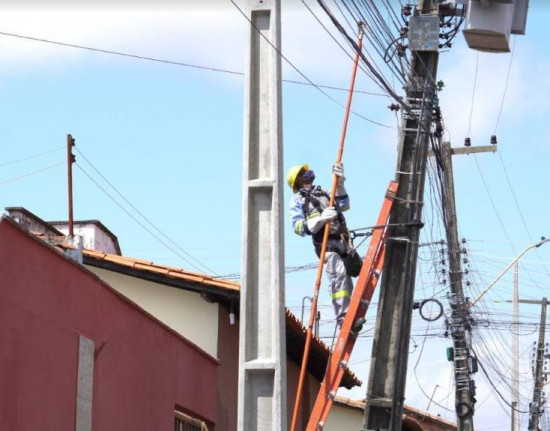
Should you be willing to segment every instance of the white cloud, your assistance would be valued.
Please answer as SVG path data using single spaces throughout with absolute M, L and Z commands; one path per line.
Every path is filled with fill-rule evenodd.
M 526 121 L 548 115 L 547 95 L 550 90 L 550 82 L 542 77 L 550 74 L 550 64 L 545 56 L 537 55 L 534 47 L 524 40 L 518 38 L 508 81 L 506 80 L 512 54 L 488 54 L 470 50 L 464 45 L 453 49 L 452 62 L 448 54 L 443 54 L 440 60 L 441 67 L 439 78 L 445 81 L 446 87 L 440 95 L 444 118 L 455 145 L 461 145 L 465 137 L 472 136 L 472 144 L 487 145 L 490 137 L 494 132 L 498 122 L 498 132 L 507 126 L 518 126 Z M 499 115 L 505 89 L 506 93 L 499 120 Z M 474 94 L 474 82 L 476 78 L 476 61 L 477 63 L 477 80 Z
M 84 46 L 243 72 L 244 68 L 245 36 L 247 21 L 230 1 L 203 2 L 189 1 L 177 4 L 169 1 L 162 2 L 154 8 L 144 1 L 127 9 L 122 1 L 109 6 L 105 3 L 84 4 L 79 7 L 69 7 L 67 2 L 59 2 L 52 8 L 29 7 L 33 2 L 25 2 L 17 7 L 1 6 L 0 11 L 0 31 L 13 34 Z M 315 82 L 347 87 L 351 70 L 351 59 L 339 48 L 306 8 L 297 6 L 295 1 L 284 1 L 282 8 L 282 51 L 287 59 Z M 33 66 L 56 70 L 55 65 L 78 62 L 90 58 L 94 61 L 112 61 L 103 54 L 96 53 L 97 57 L 90 57 L 90 51 L 81 50 L 3 35 L 0 39 L 0 58 L 5 66 L 2 73 L 15 72 Z M 284 78 L 304 80 L 292 67 L 282 60 Z M 312 4 L 314 12 L 332 32 L 336 33 L 322 11 Z M 360 78 L 362 88 L 373 85 Z M 237 1 L 238 7 L 243 8 L 243 1 Z

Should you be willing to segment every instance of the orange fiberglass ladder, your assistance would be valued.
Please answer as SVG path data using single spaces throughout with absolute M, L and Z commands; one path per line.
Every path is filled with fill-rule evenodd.
M 388 230 L 388 220 L 397 190 L 397 182 L 391 182 L 388 188 L 377 223 L 373 230 L 372 237 L 358 278 L 351 298 L 349 307 L 338 338 L 330 357 L 328 366 L 315 403 L 312 410 L 306 431 L 319 431 L 323 429 L 345 371 L 358 334 L 357 324 L 364 323 L 364 317 L 366 313 L 381 273 L 384 261 L 386 241 Z

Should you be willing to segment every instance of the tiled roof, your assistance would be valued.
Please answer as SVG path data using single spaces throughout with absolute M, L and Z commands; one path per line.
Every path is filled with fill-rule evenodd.
M 417 416 L 421 416 L 424 418 L 429 419 L 435 422 L 452 427 L 456 427 L 456 423 L 453 422 L 445 419 L 441 417 L 433 415 L 424 411 L 405 404 L 404 409 L 405 411 L 410 414 L 414 414 Z
M 140 259 L 120 256 L 93 250 L 84 249 L 83 255 L 98 261 L 111 262 L 129 268 L 135 269 L 141 271 L 162 275 L 170 278 L 193 282 L 228 290 L 236 292 L 240 292 L 240 285 L 237 283 L 213 277 L 208 275 L 187 271 L 183 269 L 169 266 L 155 264 L 154 262 Z
M 300 366 L 302 360 L 307 330 L 299 319 L 293 313 L 286 309 L 287 341 L 287 354 L 295 360 Z M 322 381 L 325 373 L 330 354 L 330 348 L 318 337 L 313 335 L 310 347 L 310 352 L 308 360 L 308 368 L 313 375 L 320 381 Z M 344 375 L 340 386 L 350 389 L 355 386 L 360 386 L 362 383 L 356 375 L 348 368 Z
M 408 405 L 404 405 L 404 414 L 410 414 L 431 420 L 433 422 L 450 427 L 456 430 L 456 423 L 450 421 L 440 417 L 410 406 Z M 363 411 L 365 409 L 366 403 L 365 399 L 352 399 L 339 396 L 335 396 L 334 403 L 353 408 Z

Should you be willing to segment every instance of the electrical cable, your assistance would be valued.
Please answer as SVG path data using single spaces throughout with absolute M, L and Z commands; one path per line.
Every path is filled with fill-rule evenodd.
M 489 198 L 489 200 L 505 236 L 507 239 L 510 246 L 515 254 L 517 255 L 517 252 L 505 227 L 502 219 L 497 209 L 494 201 L 480 166 L 477 160 L 476 154 L 472 154 L 479 174 L 482 180 L 484 187 Z M 527 274 L 533 283 L 541 289 L 543 288 L 540 285 L 534 281 L 530 273 L 526 271 Z
M 517 254 L 512 242 L 504 225 L 504 223 L 498 211 L 482 172 L 475 153 L 473 155 L 475 163 L 494 211 L 501 227 L 514 253 Z M 471 106 L 467 136 L 469 137 L 471 129 L 471 123 L 474 107 L 475 97 L 475 93 L 477 82 L 479 59 L 479 51 L 476 56 L 476 63 L 474 77 L 474 81 L 472 93 Z M 516 203 L 516 206 L 519 212 L 529 237 L 531 237 L 527 227 L 527 224 L 519 206 L 517 198 L 514 192 L 502 158 L 499 152 L 499 156 L 511 191 Z M 501 112 L 507 89 L 510 70 L 512 62 L 512 58 L 511 58 L 508 69 L 504 94 L 501 103 Z M 525 271 L 533 283 L 541 288 L 533 279 L 529 271 Z M 497 122 L 497 128 L 500 117 L 500 112 Z M 547 269 L 548 274 L 550 274 Z
M 530 234 L 527 223 L 520 207 L 517 196 L 514 190 L 506 167 L 501 152 L 498 152 L 499 159 L 506 179 L 514 200 L 517 209 L 527 234 L 531 242 L 535 242 Z M 509 62 L 508 64 L 504 88 L 499 111 L 495 125 L 494 134 L 496 136 L 508 88 L 511 69 L 512 63 L 514 58 L 515 50 L 516 36 L 514 35 L 512 48 Z M 547 275 L 550 275 L 548 268 L 543 264 Z M 535 250 L 541 262 L 542 262 L 539 251 Z
M 154 62 L 202 70 L 240 76 L 245 76 L 244 72 L 241 72 L 227 69 L 200 65 L 153 57 L 140 55 L 105 49 L 92 47 L 47 39 L 0 31 L 0 35 L 49 44 L 71 48 L 112 55 L 129 58 Z M 293 80 L 282 79 L 282 81 L 287 83 L 317 87 L 333 90 L 350 92 L 344 88 L 334 86 L 319 84 L 314 84 L 311 82 L 304 82 Z M 387 97 L 385 94 L 375 93 L 359 90 L 354 90 L 355 93 Z
M 320 19 L 311 8 L 305 1 L 306 0 L 302 0 L 302 3 L 310 13 L 332 39 L 340 48 L 345 54 L 345 55 L 353 61 L 353 57 L 340 43 L 336 38 L 328 29 L 322 22 Z M 381 96 L 388 97 L 386 94 L 374 93 L 372 93 Z M 368 71 L 367 71 L 361 67 L 361 71 L 362 69 L 368 76 Z
M 399 103 L 403 105 L 403 103 L 401 99 L 389 85 L 386 81 L 375 68 L 373 65 L 366 57 L 362 52 L 361 57 L 363 61 L 367 66 L 370 72 L 375 76 L 377 80 L 385 91 L 393 98 Z M 347 39 L 348 43 L 352 46 L 357 50 L 357 46 L 355 42 L 349 35 L 336 18 L 332 13 L 323 0 L 318 0 L 318 2 L 334 24 L 343 36 Z
M 33 176 L 37 174 L 64 164 L 67 162 L 63 161 L 58 163 L 57 163 L 35 171 L 17 177 L 2 181 L 0 181 L 0 185 L 4 185 L 7 184 L 26 178 Z
M 426 338 L 424 338 L 416 363 L 413 369 L 413 370 L 418 387 L 426 398 L 432 401 L 434 404 L 443 409 L 450 412 L 455 413 L 455 411 L 447 408 L 441 404 L 433 400 L 432 399 L 424 390 L 424 389 L 419 381 L 418 376 L 416 371 L 422 357 L 425 345 Z M 427 326 L 426 333 L 427 333 L 429 327 L 431 322 L 429 322 Z
M 471 105 L 469 119 L 467 133 L 467 137 L 470 137 L 472 119 L 474 107 L 475 98 L 475 94 L 476 90 L 478 73 L 479 57 L 479 51 L 477 51 L 476 56 L 475 70 L 473 87 L 471 101 Z
M 515 411 L 519 413 L 529 413 L 529 410 L 523 411 L 515 408 L 507 401 L 496 387 L 493 382 L 493 381 L 489 376 L 483 364 L 479 359 L 478 355 L 476 353 L 472 347 L 472 351 L 477 359 L 477 361 L 488 381 L 498 395 L 505 404 L 509 407 Z
M 131 218 L 148 233 L 160 243 L 177 256 L 199 271 L 200 272 L 204 271 L 196 265 L 169 245 L 147 227 L 125 208 L 104 188 L 89 174 L 77 163 L 75 163 L 76 165 L 86 177 L 96 185 L 104 194 L 124 212 Z
M 218 276 L 215 271 L 198 260 L 180 246 L 154 224 L 140 211 L 104 176 L 85 156 L 79 149 L 78 147 L 74 147 L 78 153 L 107 184 L 116 192 L 119 197 L 120 197 L 156 231 L 168 241 L 173 244 L 173 245 L 196 263 L 202 267 L 201 271 L 206 271 L 210 274 Z M 195 265 L 194 267 L 198 269 Z
M 257 27 L 248 17 L 245 13 L 237 4 L 234 0 L 230 0 L 235 7 L 257 32 L 275 51 L 284 61 L 288 64 L 303 78 L 321 93 L 330 100 L 345 110 L 346 107 L 327 93 L 314 83 L 283 54 Z M 350 112 L 362 119 L 367 121 L 371 123 L 385 128 L 392 129 L 392 127 L 368 118 L 352 110 Z
M 509 63 L 508 65 L 503 95 L 502 97 L 500 107 L 495 126 L 494 133 L 492 134 L 496 135 L 500 122 L 500 120 L 507 92 L 511 68 L 514 56 L 515 51 L 516 35 L 513 35 L 513 41 L 512 50 Z
M 64 146 L 60 147 L 49 150 L 42 152 L 23 158 L 6 162 L 0 163 L 0 167 L 2 167 L 18 163 L 36 158 L 46 154 L 52 153 L 60 150 L 65 148 L 67 147 Z

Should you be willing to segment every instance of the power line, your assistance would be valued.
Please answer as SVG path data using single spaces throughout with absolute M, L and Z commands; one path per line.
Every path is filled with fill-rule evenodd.
M 78 153 L 110 187 L 136 212 L 153 228 L 167 240 L 171 243 L 181 251 L 187 256 L 193 260 L 198 264 L 211 273 L 215 274 L 215 271 L 202 263 L 195 258 L 189 253 L 182 248 L 155 225 L 124 196 L 85 156 L 77 147 L 76 150 Z
M 5 32 L 0 31 L 0 35 L 5 36 L 18 38 L 31 41 L 44 43 L 71 48 L 85 50 L 93 52 L 106 54 L 147 61 L 184 67 L 233 75 L 244 76 L 244 72 L 241 72 L 227 69 L 200 65 L 153 57 L 140 55 L 105 49 L 92 47 L 53 40 L 40 38 L 18 34 Z M 287 83 L 324 88 L 332 90 L 343 91 L 350 92 L 345 88 L 328 85 L 319 84 L 315 84 L 311 82 L 304 82 L 293 80 L 287 80 L 283 79 L 282 81 Z M 354 90 L 354 93 L 385 97 L 385 94 L 364 91 L 362 90 Z
M 504 225 L 504 223 L 497 209 L 497 208 L 478 162 L 476 154 L 473 154 L 474 160 L 478 171 L 492 207 L 496 215 L 500 225 L 514 253 L 517 254 L 510 237 Z M 471 106 L 468 129 L 468 137 L 469 135 L 471 126 L 471 122 L 475 101 L 475 95 L 478 73 L 479 53 L 477 53 L 473 87 L 472 93 Z M 517 207 L 526 229 L 527 227 L 525 220 L 521 211 L 515 194 L 513 190 L 505 168 L 501 157 L 501 159 L 506 177 L 516 203 Z M 529 271 L 526 271 L 528 276 L 534 284 L 538 285 L 533 279 Z M 511 66 L 511 62 L 510 60 L 507 81 L 508 82 L 509 71 Z M 504 101 L 504 95 L 503 97 L 501 107 Z
M 518 199 L 513 187 L 506 167 L 501 152 L 498 152 L 500 162 L 515 203 L 517 209 L 527 234 L 531 242 L 534 242 L 531 235 L 526 221 L 520 207 Z M 508 64 L 503 94 L 502 97 L 500 107 L 495 126 L 494 135 L 496 136 L 507 92 L 508 88 L 511 69 L 512 63 L 514 58 L 515 50 L 516 36 L 514 35 L 511 55 L 510 56 L 510 60 Z M 536 251 L 540 261 L 541 261 L 548 276 L 550 273 L 542 261 L 538 248 Z
M 63 147 L 60 147 L 49 150 L 42 152 L 23 158 L 6 162 L 0 164 L 0 167 L 6 166 L 18 163 L 32 159 L 39 157 L 43 155 L 58 151 L 64 148 L 65 148 L 65 146 L 61 146 Z
M 230 0 L 231 2 L 240 13 L 250 24 L 257 32 L 276 52 L 280 57 L 284 60 L 303 78 L 311 85 L 317 89 L 317 90 L 334 103 L 341 107 L 341 108 L 346 109 L 346 107 L 323 90 L 319 86 L 314 83 L 296 66 L 275 46 L 273 44 L 257 27 L 248 17 L 242 9 L 238 6 L 234 0 Z M 393 127 L 378 122 L 368 118 L 352 110 L 351 111 L 353 114 L 373 124 L 386 128 L 393 129 Z
M 510 60 L 508 66 L 503 95 L 501 101 L 500 109 L 499 112 L 495 126 L 494 135 L 496 135 L 500 120 L 507 92 L 510 74 L 512 62 L 514 57 L 515 50 L 516 36 L 514 35 L 513 39 L 513 43 L 511 55 Z
M 467 137 L 471 136 L 470 135 L 472 118 L 473 114 L 475 98 L 475 94 L 476 90 L 478 73 L 479 57 L 479 50 L 476 55 L 475 71 L 473 87 L 471 101 L 471 106 L 468 125 Z
M 0 182 L 0 185 L 3 185 L 11 183 L 37 174 L 56 167 L 62 165 L 66 163 L 67 162 L 63 161 L 49 166 L 17 177 L 7 180 Z
M 200 268 L 161 239 L 141 222 L 122 205 L 89 174 L 76 162 L 76 166 L 111 200 L 130 217 L 147 232 L 160 243 L 194 268 L 201 272 L 205 270 Z M 147 219 L 130 203 L 121 195 L 119 194 L 134 210 L 166 238 L 166 236 Z M 196 261 L 196 259 L 191 256 L 180 247 L 176 245 L 183 252 Z M 200 262 L 198 263 L 213 273 L 216 273 Z M 106 179 L 102 176 L 103 179 L 118 193 L 119 193 Z M 169 242 L 174 242 L 168 238 Z M 79 154 L 84 157 L 80 151 Z

